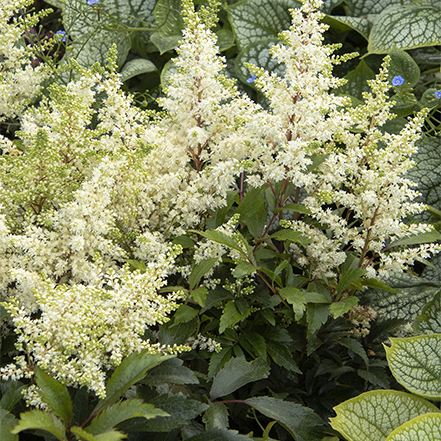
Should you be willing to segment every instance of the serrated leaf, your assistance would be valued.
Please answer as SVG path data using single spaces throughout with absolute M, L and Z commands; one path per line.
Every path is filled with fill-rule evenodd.
M 174 357 L 173 355 L 149 354 L 147 349 L 138 354 L 134 353 L 124 359 L 121 364 L 117 367 L 109 380 L 106 388 L 107 394 L 106 398 L 99 401 L 95 409 L 99 409 L 106 405 L 110 405 L 114 403 L 133 385 L 143 379 L 149 370 L 158 365 L 164 361 Z
M 262 335 L 258 334 L 260 333 L 250 331 L 243 334 L 243 338 L 249 343 L 254 350 L 258 356 L 265 360 L 266 360 L 267 356 L 267 347 L 265 339 Z
M 198 231 L 190 231 L 198 234 L 217 243 L 219 243 L 236 250 L 240 252 L 244 256 L 246 257 L 246 255 L 241 247 L 237 243 L 233 238 L 217 230 L 213 230 L 204 232 Z
M 436 412 L 438 409 L 430 402 L 422 398 L 403 392 L 391 390 L 378 390 L 364 393 L 333 408 L 337 416 L 330 419 L 331 426 L 338 431 L 349 441 L 383 441 L 393 430 L 415 417 L 430 412 Z
M 413 326 L 416 332 L 422 334 L 430 334 L 441 333 L 441 292 L 438 292 L 435 296 L 430 302 L 425 305 L 420 315 L 416 319 Z
M 316 304 L 307 304 L 307 318 L 308 328 L 307 333 L 308 337 L 316 333 L 326 322 L 330 314 L 329 305 L 325 304 L 318 303 Z
M 290 230 L 292 229 L 284 229 L 278 231 L 274 233 L 270 236 L 271 239 L 275 239 L 283 241 L 284 240 L 290 240 L 290 241 L 302 244 L 307 244 L 311 242 L 308 238 L 306 238 L 301 232 Z
M 72 418 L 73 412 L 72 402 L 66 386 L 62 384 L 51 376 L 47 374 L 37 366 L 35 368 L 35 378 L 37 385 L 40 389 L 40 394 L 44 402 L 48 404 L 55 415 L 61 419 L 66 426 L 69 425 Z
M 18 434 L 11 434 L 11 430 L 17 425 L 18 421 L 13 414 L 12 414 L 5 409 L 0 407 L 0 439 L 3 441 L 18 441 L 19 439 Z
M 369 35 L 368 53 L 386 53 L 395 46 L 400 49 L 407 50 L 427 46 L 433 46 L 441 44 L 441 29 L 439 25 L 441 18 L 441 9 L 434 7 L 422 7 L 415 5 L 394 5 L 385 9 L 376 19 Z
M 175 312 L 173 316 L 173 323 L 170 327 L 175 327 L 181 323 L 185 323 L 189 322 L 198 315 L 198 311 L 190 306 L 183 304 L 181 304 L 177 310 Z
M 353 338 L 347 337 L 349 338 L 340 338 L 337 342 L 341 345 L 351 350 L 362 358 L 367 368 L 369 365 L 369 361 L 366 352 L 361 343 L 361 342 Z
M 340 276 L 337 287 L 337 292 L 339 295 L 343 293 L 353 282 L 360 278 L 367 273 L 367 271 L 361 268 L 351 268 L 346 271 Z
M 229 414 L 228 409 L 225 404 L 218 402 L 209 402 L 210 407 L 205 412 L 203 417 L 203 421 L 205 424 L 206 430 L 216 429 L 228 429 L 228 416 Z
M 168 396 L 166 393 L 150 401 L 154 406 L 163 410 L 171 416 L 163 417 L 158 417 L 141 424 L 132 427 L 136 431 L 159 432 L 168 432 L 176 428 L 180 428 L 199 415 L 208 409 L 208 405 L 199 401 L 188 399 L 183 396 Z
M 213 268 L 217 261 L 216 257 L 210 259 L 204 260 L 198 263 L 193 269 L 190 275 L 189 280 L 190 289 L 191 289 L 195 288 L 203 276 Z
M 97 435 L 104 432 L 107 432 L 116 425 L 131 418 L 140 417 L 147 419 L 157 418 L 158 416 L 165 417 L 170 415 L 161 409 L 155 408 L 152 404 L 144 403 L 142 399 L 130 399 L 115 403 L 114 405 L 107 407 L 95 417 L 91 421 L 90 425 L 86 427 L 86 430 L 94 435 Z
M 390 338 L 391 343 L 390 347 L 385 346 L 386 354 L 390 370 L 399 383 L 411 392 L 429 399 L 441 399 L 441 334 L 432 334 L 406 338 Z
M 224 430 L 217 428 L 215 428 L 187 439 L 186 441 L 249 441 L 250 438 L 246 436 L 238 434 L 237 430 Z
M 245 358 L 239 358 L 233 358 L 227 362 L 223 368 L 215 375 L 210 392 L 210 399 L 213 400 L 230 394 L 246 384 L 260 380 L 269 376 L 269 367 L 265 361 L 259 358 L 251 362 L 246 362 Z
M 292 305 L 296 320 L 300 320 L 306 310 L 306 304 L 307 302 L 305 297 L 305 293 L 301 290 L 297 288 L 291 287 L 286 287 L 279 290 L 280 293 L 285 300 L 291 305 Z
M 232 272 L 232 275 L 236 278 L 244 277 L 253 273 L 257 270 L 257 268 L 247 261 L 240 261 L 237 265 Z
M 121 81 L 124 82 L 136 76 L 157 70 L 156 66 L 150 61 L 142 58 L 137 58 L 139 59 L 134 59 L 129 61 L 125 63 L 120 73 Z
M 290 402 L 269 397 L 256 397 L 245 400 L 246 403 L 266 416 L 281 423 L 290 433 L 296 440 L 309 441 L 315 441 L 322 438 L 323 433 L 322 426 L 323 422 L 319 416 L 315 414 L 313 410 L 296 403 Z
M 393 431 L 386 439 L 386 441 L 408 441 L 412 439 L 416 436 L 418 437 L 418 441 L 429 441 L 441 439 L 441 413 L 427 413 L 427 414 L 419 416 L 404 424 Z
M 404 246 L 422 244 L 435 242 L 441 240 L 441 234 L 437 231 L 432 231 L 428 232 L 422 233 L 421 234 L 403 238 L 390 244 L 388 248 L 392 248 L 398 246 Z
M 340 317 L 341 315 L 345 314 L 352 308 L 358 304 L 358 298 L 354 296 L 350 296 L 345 298 L 338 302 L 331 303 L 329 306 L 329 310 L 332 315 L 336 318 Z
M 229 301 L 225 306 L 222 313 L 219 324 L 219 333 L 222 334 L 227 328 L 231 327 L 245 319 L 251 313 L 251 309 L 249 306 L 245 312 L 246 313 L 242 313 L 238 310 L 234 301 Z
M 301 374 L 302 373 L 295 362 L 292 354 L 289 350 L 286 345 L 278 342 L 272 341 L 267 341 L 267 349 L 268 353 L 274 362 L 280 366 L 292 372 Z
M 207 288 L 203 287 L 199 287 L 199 288 L 191 290 L 190 294 L 194 301 L 195 300 L 201 307 L 205 307 L 206 300 L 208 293 L 209 292 Z
M 85 430 L 81 427 L 77 426 L 74 426 L 70 428 L 71 433 L 74 434 L 78 441 L 97 441 L 95 436 Z
M 36 409 L 31 411 L 25 412 L 20 414 L 20 419 L 17 424 L 10 433 L 17 434 L 23 430 L 38 429 L 48 432 L 61 441 L 66 441 L 67 439 L 65 433 L 66 429 L 61 420 L 51 413 Z
M 158 386 L 166 383 L 179 384 L 197 384 L 200 382 L 192 371 L 183 365 L 183 361 L 177 358 L 173 358 L 162 363 L 150 371 L 143 381 L 143 383 L 153 386 Z
M 297 8 L 301 5 L 294 0 L 247 0 L 231 5 L 227 9 L 231 25 L 235 34 L 238 47 L 240 51 L 249 44 L 265 38 L 273 37 L 277 37 L 281 31 L 289 28 L 291 24 L 291 17 L 288 9 Z

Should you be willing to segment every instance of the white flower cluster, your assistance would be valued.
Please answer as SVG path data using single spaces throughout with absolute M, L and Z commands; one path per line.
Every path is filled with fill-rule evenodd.
M 37 319 L 14 298 L 3 304 L 10 313 L 18 336 L 17 349 L 28 354 L 29 359 L 38 364 L 41 368 L 66 384 L 78 387 L 86 386 L 101 398 L 105 396 L 105 379 L 107 370 L 120 364 L 124 356 L 147 349 L 153 353 L 164 351 L 175 352 L 183 348 L 167 348 L 142 339 L 147 328 L 167 321 L 169 313 L 177 308 L 178 295 L 162 296 L 156 292 L 165 284 L 165 279 L 179 249 L 174 249 L 155 262 L 150 262 L 143 273 L 139 271 L 131 272 L 126 264 L 120 271 L 109 270 L 105 273 L 99 259 L 95 264 L 98 277 L 96 282 L 91 284 L 57 285 L 47 279 L 38 278 L 21 270 L 12 271 L 12 275 L 18 282 L 33 283 L 33 292 L 41 314 Z M 22 361 L 22 356 L 18 356 L 16 362 L 22 368 L 19 373 L 15 365 L 0 368 L 0 375 L 5 379 L 30 375 Z
M 45 65 L 32 66 L 32 49 L 24 44 L 20 40 L 24 31 L 24 22 L 21 16 L 15 15 L 21 10 L 32 4 L 34 0 L 3 0 L 0 10 L 0 122 L 10 118 L 20 117 L 25 108 L 40 92 L 40 85 L 49 75 L 49 71 Z M 27 17 L 27 26 L 33 26 L 38 20 L 38 15 Z

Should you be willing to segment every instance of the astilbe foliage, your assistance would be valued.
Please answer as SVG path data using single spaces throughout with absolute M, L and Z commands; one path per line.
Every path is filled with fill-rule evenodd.
M 71 63 L 77 77 L 64 86 L 52 84 L 48 98 L 22 114 L 19 144 L 1 138 L 4 154 L 0 159 L 0 191 L 2 203 L 0 222 L 0 292 L 18 335 L 17 348 L 25 353 L 16 357 L 16 364 L 1 369 L 4 378 L 30 377 L 35 363 L 67 385 L 86 386 L 103 397 L 105 371 L 119 364 L 124 356 L 150 346 L 152 352 L 168 351 L 163 346 L 141 339 L 147 327 L 166 321 L 169 313 L 177 307 L 177 295 L 166 299 L 156 292 L 178 268 L 174 262 L 179 250 L 169 244 L 177 235 L 204 233 L 211 213 L 226 206 L 229 193 L 237 189 L 242 199 L 247 192 L 264 186 L 272 196 L 279 211 L 270 215 L 263 233 L 251 243 L 255 250 L 264 246 L 267 232 L 278 225 L 283 229 L 301 232 L 308 240 L 291 244 L 287 249 L 296 271 L 309 281 L 320 280 L 332 292 L 340 276 L 340 265 L 349 259 L 368 277 L 386 276 L 392 271 L 404 271 L 416 261 L 440 252 L 439 245 L 422 245 L 406 250 L 390 250 L 390 243 L 408 236 L 431 231 L 427 224 L 405 224 L 405 216 L 423 211 L 423 206 L 412 201 L 418 195 L 404 175 L 410 166 L 424 116 L 422 111 L 395 136 L 380 129 L 392 116 L 387 98 L 387 59 L 361 106 L 352 109 L 346 99 L 331 92 L 344 82 L 332 76 L 332 66 L 351 57 L 333 57 L 334 46 L 323 46 L 322 15 L 316 11 L 321 2 L 313 0 L 292 12 L 293 26 L 281 35 L 281 43 L 272 49 L 272 55 L 287 67 L 284 78 L 250 65 L 256 85 L 271 103 L 267 111 L 239 92 L 231 79 L 221 73 L 226 64 L 215 45 L 215 34 L 189 1 L 183 1 L 185 28 L 175 64 L 177 69 L 159 103 L 164 111 L 156 114 L 136 109 L 121 89 L 121 82 L 115 71 L 115 52 L 109 55 L 109 72 L 98 66 L 88 70 Z M 250 265 L 255 265 L 249 244 L 228 247 L 244 239 L 236 230 L 238 215 L 216 231 L 233 240 L 219 247 L 210 235 L 201 240 L 194 256 L 198 262 L 213 258 L 220 264 L 222 254 L 228 252 L 234 263 L 248 256 Z M 146 262 L 146 272 L 130 272 L 123 262 L 133 258 Z M 282 210 L 287 203 L 299 204 L 302 208 L 287 217 Z M 250 294 L 258 269 L 247 273 Z M 182 274 L 189 278 L 190 261 L 180 264 Z

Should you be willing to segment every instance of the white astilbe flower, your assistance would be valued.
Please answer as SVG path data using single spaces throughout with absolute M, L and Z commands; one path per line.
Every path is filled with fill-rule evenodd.
M 28 104 L 39 95 L 41 83 L 49 76 L 49 71 L 44 65 L 32 66 L 32 60 L 33 56 L 31 47 L 18 41 L 23 37 L 25 30 L 24 20 L 20 15 L 16 16 L 19 11 L 28 7 L 34 0 L 3 0 L 0 10 L 0 122 L 8 118 L 20 117 Z M 27 27 L 36 25 L 38 21 L 38 15 L 28 15 L 26 21 Z
M 20 305 L 19 299 L 12 298 L 4 304 L 11 316 L 18 336 L 17 349 L 26 351 L 31 360 L 66 385 L 78 387 L 86 386 L 101 398 L 105 397 L 105 379 L 107 370 L 120 364 L 124 356 L 147 349 L 150 353 L 175 352 L 184 348 L 167 348 L 141 339 L 147 327 L 166 322 L 170 313 L 178 307 L 179 295 L 160 296 L 157 292 L 164 284 L 175 257 L 180 251 L 178 247 L 168 253 L 157 257 L 156 262 L 150 262 L 143 273 L 136 271 L 131 273 L 126 265 L 118 271 L 110 270 L 105 272 L 99 260 L 95 264 L 100 275 L 96 282 L 89 284 L 60 285 L 23 271 L 13 271 L 13 275 L 20 284 L 33 283 L 35 298 L 42 315 L 37 319 Z M 20 357 L 16 359 L 18 366 L 10 365 L 0 369 L 1 375 L 4 379 L 28 376 L 32 368 L 24 366 Z

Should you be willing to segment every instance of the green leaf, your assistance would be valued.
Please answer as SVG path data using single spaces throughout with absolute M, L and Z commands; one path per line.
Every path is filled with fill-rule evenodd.
M 441 211 L 441 174 L 439 171 L 441 167 L 441 149 L 438 148 L 441 143 L 441 136 L 437 137 L 425 138 L 418 142 L 418 152 L 412 157 L 417 164 L 409 170 L 406 174 L 409 179 L 418 184 L 418 191 L 422 193 L 421 202 L 433 206 Z
M 190 231 L 201 235 L 206 238 L 218 243 L 225 245 L 228 247 L 236 250 L 246 257 L 247 257 L 243 250 L 237 243 L 234 239 L 227 235 L 219 231 L 215 230 L 207 231 L 204 232 L 192 230 Z
M 367 273 L 367 271 L 363 269 L 359 268 L 352 268 L 354 269 L 349 269 L 342 274 L 339 279 L 339 281 L 337 287 L 337 294 L 339 295 L 343 293 L 353 282 L 360 278 Z
M 407 441 L 412 440 L 416 436 L 418 437 L 418 441 L 429 441 L 441 439 L 441 413 L 427 413 L 427 414 L 416 417 L 394 430 L 386 439 L 386 441 Z
M 17 425 L 18 421 L 13 414 L 12 414 L 5 409 L 0 407 L 0 439 L 3 441 L 18 441 L 19 439 L 18 434 L 11 434 L 11 430 Z
M 105 405 L 110 405 L 114 403 L 133 385 L 143 379 L 149 370 L 158 365 L 164 361 L 174 357 L 173 355 L 149 354 L 147 349 L 138 354 L 139 353 L 134 353 L 124 359 L 121 364 L 117 367 L 109 380 L 106 388 L 107 392 L 106 398 L 99 401 L 95 409 L 96 410 L 101 408 Z
M 311 303 L 307 305 L 307 318 L 308 328 L 307 333 L 308 337 L 316 333 L 320 329 L 322 325 L 326 323 L 330 313 L 329 306 L 328 304 L 320 304 L 322 303 L 312 304 Z
M 291 287 L 286 287 L 279 290 L 279 292 L 286 301 L 291 305 L 292 305 L 296 320 L 300 320 L 306 310 L 306 304 L 307 302 L 305 297 L 305 293 L 301 290 L 297 288 Z
M 251 439 L 246 436 L 238 434 L 237 430 L 226 430 L 215 428 L 205 432 L 192 437 L 187 439 L 186 441 L 248 441 Z
M 206 303 L 206 299 L 208 294 L 208 289 L 204 287 L 198 287 L 200 288 L 193 289 L 190 293 L 192 298 L 202 307 L 204 307 Z
M 139 59 L 134 59 L 129 61 L 125 63 L 120 73 L 121 77 L 121 81 L 124 82 L 136 76 L 157 70 L 156 66 L 150 61 L 142 58 L 137 58 Z
M 78 426 L 74 426 L 70 428 L 71 433 L 74 434 L 78 441 L 96 441 L 96 437 L 82 428 Z
M 358 298 L 354 296 L 350 296 L 345 298 L 338 302 L 331 303 L 329 306 L 329 310 L 332 315 L 333 313 L 334 319 L 337 318 L 346 313 L 352 308 L 358 304 Z
M 416 332 L 422 334 L 428 334 L 441 333 L 441 291 L 435 295 L 432 301 L 426 304 L 421 313 L 416 319 L 413 326 Z
M 216 429 L 227 429 L 229 425 L 228 422 L 228 416 L 229 414 L 228 409 L 225 404 L 218 402 L 209 402 L 210 406 L 205 412 L 203 417 L 203 421 L 205 425 L 206 430 Z
M 351 16 L 327 16 L 323 21 L 333 27 L 347 31 L 353 29 L 361 35 L 367 40 L 369 39 L 369 35 L 371 31 L 373 24 L 373 19 L 377 17 L 373 16 L 365 16 L 361 17 Z
M 405 273 L 391 275 L 387 282 L 391 287 L 397 289 L 400 293 L 396 294 L 383 290 L 370 290 L 365 292 L 363 296 L 370 300 L 368 304 L 385 318 L 398 319 L 404 319 L 408 321 L 413 321 L 428 301 L 430 301 L 439 290 L 439 282 L 433 281 L 413 275 Z
M 362 358 L 367 368 L 369 365 L 369 361 L 365 350 L 362 345 L 360 341 L 353 338 L 348 337 L 346 338 L 341 338 L 337 340 L 338 344 L 339 344 L 351 350 Z
M 246 384 L 260 380 L 269 376 L 269 367 L 265 361 L 259 358 L 251 362 L 246 362 L 245 358 L 231 358 L 225 365 L 214 377 L 210 393 L 210 399 L 213 400 L 230 394 Z
M 183 361 L 177 358 L 173 358 L 162 363 L 158 366 L 150 370 L 148 374 L 141 383 L 153 386 L 159 386 L 166 383 L 179 384 L 197 384 L 200 382 L 192 371 L 183 365 Z
M 216 44 L 221 52 L 226 50 L 234 46 L 235 41 L 235 37 L 233 32 L 232 31 L 228 29 L 223 28 L 215 31 L 216 35 L 218 38 Z
M 20 414 L 20 419 L 11 432 L 17 434 L 22 431 L 32 429 L 39 429 L 48 432 L 61 441 L 66 441 L 67 439 L 65 433 L 66 429 L 62 421 L 53 414 L 52 413 L 40 410 L 34 410 L 26 412 Z
M 268 353 L 274 362 L 280 366 L 281 366 L 289 371 L 301 374 L 302 373 L 293 358 L 292 354 L 286 345 L 281 343 L 269 340 L 267 343 L 267 349 Z
M 236 305 L 234 301 L 230 301 L 225 305 L 219 324 L 219 333 L 222 334 L 226 329 L 231 327 L 247 318 L 251 312 L 251 308 L 249 306 L 243 314 L 238 310 Z
M 289 8 L 298 8 L 300 4 L 293 0 L 246 0 L 231 5 L 227 7 L 230 22 L 234 32 L 239 50 L 241 50 L 249 44 L 265 38 L 273 37 L 277 37 L 281 31 L 289 28 L 291 24 L 291 17 L 289 13 Z
M 232 275 L 236 278 L 238 278 L 249 275 L 255 272 L 258 268 L 254 267 L 252 264 L 247 261 L 240 261 L 237 265 L 232 272 Z
M 0 408 L 1 408 L 7 411 L 12 411 L 14 407 L 23 397 L 22 392 L 27 386 L 22 383 L 18 381 L 11 381 L 7 382 L 3 382 L 3 386 L 5 386 L 5 390 L 3 391 L 2 396 L 0 402 Z
M 2 320 L 8 316 L 9 314 L 5 308 L 1 305 L 0 306 L 0 320 Z
M 338 431 L 349 441 L 383 441 L 395 429 L 415 417 L 430 412 L 438 412 L 436 406 L 424 399 L 407 393 L 391 390 L 378 390 L 364 393 L 356 397 L 346 401 L 333 408 L 337 416 L 330 419 L 331 426 Z
M 150 39 L 153 44 L 157 47 L 161 55 L 168 51 L 173 50 L 178 47 L 179 43 L 182 39 L 182 34 L 169 35 L 162 32 L 156 32 L 151 35 Z
M 285 427 L 296 440 L 309 441 L 316 441 L 322 437 L 323 433 L 322 426 L 323 422 L 319 416 L 313 412 L 313 410 L 296 403 L 290 402 L 269 397 L 256 397 L 245 400 L 245 402 L 266 416 L 277 421 Z
M 190 288 L 191 290 L 195 288 L 203 276 L 211 270 L 215 265 L 218 259 L 214 258 L 204 260 L 198 263 L 193 269 L 190 275 L 189 280 Z
M 181 9 L 182 9 L 180 0 L 158 0 L 154 9 L 154 13 L 155 21 L 157 25 L 157 29 L 161 32 L 168 35 L 177 34 L 182 35 L 181 32 L 185 25 L 181 15 Z
M 349 95 L 354 97 L 361 101 L 365 100 L 362 97 L 363 92 L 371 92 L 371 90 L 367 82 L 367 81 L 375 78 L 375 74 L 368 66 L 365 61 L 366 60 L 361 60 L 356 69 L 350 72 L 344 77 L 348 82 L 344 85 L 338 88 L 336 92 L 340 94 Z
M 240 214 L 241 219 L 246 219 L 250 217 L 255 215 L 259 210 L 261 206 L 265 204 L 265 200 L 261 196 L 264 187 L 260 187 L 258 188 L 253 188 L 248 191 L 244 196 L 242 200 L 239 204 L 237 208 L 236 212 Z
M 162 417 L 170 415 L 161 409 L 155 408 L 152 404 L 144 403 L 142 399 L 130 399 L 128 400 L 118 402 L 113 405 L 106 408 L 95 417 L 86 429 L 90 433 L 97 435 L 107 431 L 123 421 L 137 417 L 141 417 L 147 419 L 151 419 L 160 416 Z
M 368 48 L 368 53 L 386 53 L 395 46 L 400 49 L 407 50 L 427 46 L 433 46 L 441 44 L 441 29 L 439 25 L 441 18 L 441 10 L 437 7 L 429 7 L 414 5 L 408 5 L 404 6 L 398 5 L 386 8 L 376 19 L 370 33 Z
M 312 214 L 311 210 L 300 204 L 292 203 L 284 206 L 280 208 L 278 208 L 273 211 L 275 214 L 285 210 L 292 211 L 298 213 L 304 214 L 308 214 L 308 215 Z
M 284 229 L 276 232 L 270 236 L 271 239 L 275 239 L 283 241 L 286 240 L 290 240 L 290 241 L 302 244 L 307 244 L 311 242 L 310 239 L 306 238 L 301 232 L 290 230 L 292 229 Z
M 390 370 L 399 383 L 411 392 L 429 399 L 441 399 L 441 334 L 432 334 L 406 338 L 390 338 L 391 343 L 391 347 L 385 346 L 386 354 Z
M 391 59 L 390 64 L 388 68 L 388 73 L 389 83 L 392 84 L 392 80 L 394 77 L 399 75 L 403 77 L 405 81 L 405 84 L 409 83 L 411 87 L 415 86 L 419 80 L 420 76 L 420 70 L 417 64 L 410 55 L 403 50 L 398 49 L 394 46 L 388 53 Z
M 435 230 L 429 232 L 418 234 L 420 235 L 415 235 L 401 239 L 390 244 L 388 248 L 392 248 L 398 246 L 402 246 L 415 245 L 435 242 L 441 240 L 441 233 Z
M 90 433 L 78 426 L 71 427 L 71 431 L 76 437 L 80 441 L 118 441 L 123 439 L 127 437 L 127 435 L 121 432 L 112 429 L 94 436 Z
M 199 401 L 188 399 L 183 396 L 168 396 L 168 394 L 164 394 L 150 401 L 154 406 L 163 410 L 171 416 L 163 417 L 158 417 L 133 427 L 134 431 L 159 432 L 168 432 L 176 428 L 180 428 L 199 415 L 208 409 L 208 405 Z
M 264 360 L 266 360 L 267 356 L 267 348 L 265 338 L 261 335 L 259 333 L 250 331 L 243 334 L 243 339 L 244 339 L 251 345 L 254 350 L 256 354 Z
M 62 384 L 51 376 L 47 374 L 37 366 L 35 368 L 35 379 L 38 387 L 41 389 L 40 394 L 44 402 L 48 404 L 55 415 L 61 419 L 67 427 L 69 425 L 72 418 L 73 412 L 72 402 L 66 386 Z
M 177 310 L 175 312 L 173 316 L 173 323 L 170 327 L 175 327 L 181 323 L 185 323 L 189 322 L 198 315 L 198 311 L 190 306 L 183 304 L 181 304 Z

